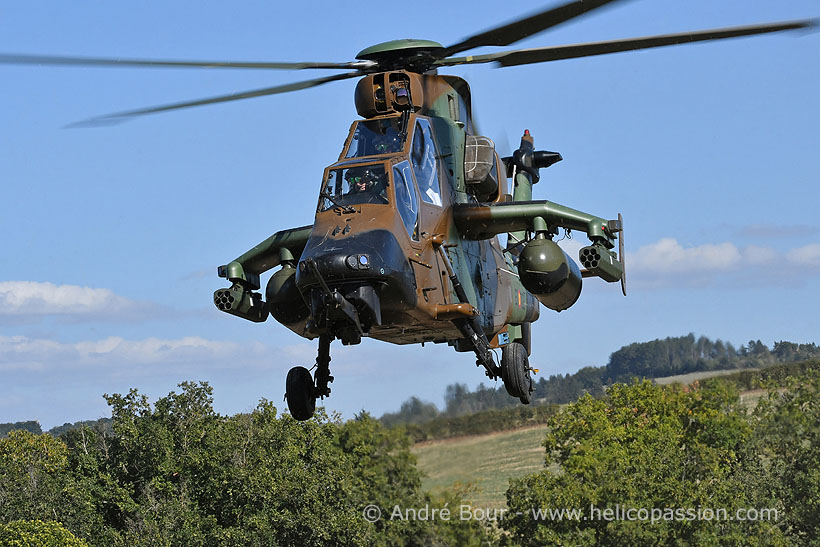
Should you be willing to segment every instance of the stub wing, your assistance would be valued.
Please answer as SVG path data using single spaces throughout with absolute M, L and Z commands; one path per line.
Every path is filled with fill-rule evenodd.
M 529 232 L 545 234 L 556 233 L 560 227 L 586 233 L 592 244 L 581 249 L 579 257 L 585 269 L 580 272 L 585 277 L 599 277 L 608 282 L 623 281 L 624 274 L 623 263 L 623 249 L 617 256 L 613 250 L 617 239 L 621 237 L 623 223 L 621 216 L 616 220 L 608 220 L 545 200 L 519 201 L 501 203 L 467 203 L 455 205 L 453 212 L 455 224 L 463 237 L 470 239 L 486 239 L 505 232 L 512 233 Z
M 229 280 L 232 284 L 230 288 L 217 290 L 214 294 L 214 304 L 222 311 L 255 322 L 262 322 L 267 319 L 270 309 L 269 304 L 263 301 L 261 294 L 257 292 L 260 288 L 260 274 L 283 263 L 293 264 L 301 256 L 314 226 L 308 226 L 279 231 L 229 263 L 218 267 L 218 276 Z
M 277 232 L 266 239 L 229 263 L 218 268 L 218 275 L 233 282 L 243 282 L 256 291 L 260 288 L 259 275 L 279 265 L 284 261 L 298 259 L 305 247 L 314 225 L 308 225 L 302 227 L 283 230 Z

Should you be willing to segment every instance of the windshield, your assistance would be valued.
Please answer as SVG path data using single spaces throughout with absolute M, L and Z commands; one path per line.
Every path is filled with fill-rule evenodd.
M 407 135 L 401 135 L 399 130 L 400 116 L 375 120 L 367 120 L 355 122 L 355 127 L 351 141 L 344 157 L 348 158 L 398 153 L 402 151 Z
M 355 166 L 330 170 L 322 186 L 322 192 L 320 196 L 319 211 L 325 211 L 337 207 L 343 207 L 361 204 L 388 204 L 387 192 L 388 177 L 383 164 L 362 166 Z

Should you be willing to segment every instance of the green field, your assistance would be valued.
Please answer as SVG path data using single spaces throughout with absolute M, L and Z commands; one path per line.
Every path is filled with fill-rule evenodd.
M 417 444 L 412 450 L 418 459 L 418 466 L 426 475 L 423 479 L 423 488 L 433 493 L 452 487 L 454 483 L 473 484 L 477 487 L 477 493 L 467 497 L 474 507 L 496 508 L 506 506 L 505 495 L 509 479 L 523 476 L 544 469 L 544 448 L 541 443 L 547 426 L 538 426 L 517 430 Z
M 745 369 L 735 369 L 723 370 L 705 371 L 658 378 L 653 379 L 654 384 L 665 385 L 676 383 L 687 385 L 691 384 L 696 381 L 714 377 L 730 375 L 748 371 L 748 372 L 760 370 L 759 368 L 749 368 Z
M 500 508 L 506 505 L 505 493 L 510 478 L 517 478 L 543 469 L 545 453 L 542 443 L 547 426 L 541 425 L 521 429 L 474 436 L 460 437 L 416 444 L 412 450 L 418 459 L 418 467 L 423 473 L 423 488 L 434 494 L 450 488 L 455 484 L 474 485 L 477 491 L 467 497 L 474 507 Z M 656 379 L 658 384 L 689 383 L 709 377 L 730 374 L 738 371 L 712 371 L 666 378 Z M 767 390 L 759 389 L 740 393 L 740 400 L 750 411 Z

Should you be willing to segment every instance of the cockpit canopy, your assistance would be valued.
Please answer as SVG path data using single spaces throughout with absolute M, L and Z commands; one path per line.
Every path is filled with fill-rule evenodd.
M 404 149 L 407 135 L 407 131 L 402 132 L 400 126 L 402 117 L 396 117 L 356 121 L 354 125 L 352 136 L 343 157 L 345 159 L 399 153 Z
M 359 205 L 380 205 L 393 203 L 410 238 L 415 241 L 419 240 L 420 207 L 443 207 L 442 182 L 446 180 L 437 149 L 432 126 L 429 119 L 414 114 L 410 116 L 396 116 L 354 122 L 346 147 L 340 160 L 326 169 L 322 184 L 317 213 L 333 210 L 342 213 L 360 211 Z M 402 123 L 408 124 L 406 128 L 401 127 Z

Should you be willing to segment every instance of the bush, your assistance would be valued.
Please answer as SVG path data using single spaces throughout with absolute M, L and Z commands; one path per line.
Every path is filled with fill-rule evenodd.
M 503 521 L 504 528 L 522 545 L 566 544 L 613 545 L 704 544 L 734 544 L 783 542 L 783 534 L 776 522 L 707 521 L 666 514 L 666 509 L 679 509 L 724 508 L 730 516 L 737 509 L 749 507 L 771 507 L 767 491 L 758 489 L 759 481 L 749 480 L 761 474 L 761 461 L 752 449 L 752 428 L 735 391 L 728 383 L 717 383 L 707 388 L 685 389 L 679 386 L 655 386 L 646 381 L 629 385 L 615 384 L 601 400 L 586 396 L 553 417 L 545 441 L 547 470 L 511 482 L 507 495 L 510 518 Z M 653 523 L 622 518 L 607 519 L 603 511 L 620 509 L 664 510 L 663 519 Z M 534 518 L 533 509 L 547 512 L 562 508 L 579 510 L 578 518 Z
M 25 520 L 18 520 L 4 524 L 0 523 L 0 545 L 7 547 L 88 547 L 88 543 L 76 537 L 57 522 L 35 520 L 31 521 Z

